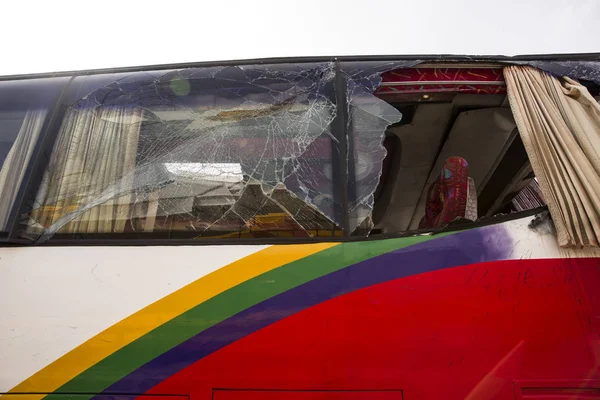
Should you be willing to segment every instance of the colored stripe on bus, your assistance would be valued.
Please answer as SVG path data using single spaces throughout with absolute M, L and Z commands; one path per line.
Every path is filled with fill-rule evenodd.
M 107 357 L 62 386 L 56 389 L 55 393 L 100 393 L 116 382 L 157 357 L 207 329 L 254 305 L 302 284 L 322 276 L 379 255 L 426 241 L 431 240 L 432 236 L 419 236 L 377 241 L 365 241 L 340 244 L 287 264 L 244 282 L 202 303 L 152 331 Z M 288 246 L 276 246 L 284 249 Z M 54 397 L 50 395 L 47 399 Z
M 336 243 L 319 243 L 319 244 L 271 246 L 245 257 L 202 277 L 120 321 L 74 349 L 13 388 L 8 393 L 55 392 L 67 383 L 103 360 L 144 336 L 155 329 L 199 304 L 243 282 L 284 265 L 336 246 Z M 44 394 L 30 394 L 28 400 L 38 400 L 44 397 Z
M 432 271 L 503 259 L 510 253 L 511 241 L 501 228 L 493 227 L 480 230 L 469 231 L 425 243 L 421 243 L 399 249 L 366 259 L 317 278 L 258 303 L 203 331 L 147 363 L 105 390 L 105 393 L 144 393 L 171 376 L 183 370 L 204 357 L 238 340 L 280 320 L 315 305 L 345 294 L 384 282 Z M 310 258 L 311 259 L 344 250 L 341 246 Z M 277 271 L 283 274 L 287 272 L 283 268 Z M 107 373 L 109 369 L 98 372 Z M 115 363 L 112 368 L 119 368 Z

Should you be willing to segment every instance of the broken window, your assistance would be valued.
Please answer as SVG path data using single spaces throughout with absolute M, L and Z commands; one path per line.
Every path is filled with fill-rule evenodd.
M 541 197 L 531 202 L 522 191 L 535 188 L 534 175 L 507 100 L 502 66 L 491 64 L 453 64 L 433 63 L 398 69 L 384 73 L 374 95 L 403 114 L 403 118 L 386 130 L 387 141 L 393 139 L 399 143 L 397 150 L 389 154 L 394 160 L 383 159 L 388 166 L 385 177 L 379 182 L 378 195 L 373 214 L 374 229 L 371 233 L 393 233 L 426 229 L 439 229 L 449 224 L 470 222 L 499 214 L 520 211 L 542 205 Z
M 49 158 L 38 160 L 35 170 L 46 171 L 32 178 L 29 191 L 37 190 L 19 215 L 23 236 L 42 242 L 54 236 L 61 238 L 131 237 L 174 238 L 243 238 L 360 236 L 438 228 L 457 218 L 439 218 L 440 183 L 447 185 L 450 172 L 462 176 L 454 192 L 460 195 L 458 219 L 471 221 L 542 204 L 531 167 L 506 97 L 506 89 L 501 64 L 438 62 L 426 64 L 414 60 L 385 62 L 334 62 L 211 67 L 125 73 L 75 76 L 65 90 L 44 136 Z M 567 68 L 596 88 L 595 66 L 541 63 L 539 69 Z M 23 119 L 22 126 L 34 126 L 32 116 Z
M 55 234 L 133 233 L 161 232 L 188 237 L 313 237 L 341 235 L 341 215 L 338 188 L 332 180 L 334 157 L 339 157 L 338 142 L 330 128 L 336 116 L 334 63 L 263 66 L 220 67 L 75 77 L 65 98 L 66 110 L 42 183 L 27 221 L 27 234 L 44 240 Z
M 467 223 L 502 214 L 521 212 L 548 205 L 557 223 L 559 243 L 566 246 L 597 246 L 598 214 L 595 198 L 598 192 L 598 109 L 593 95 L 599 92 L 598 63 L 562 63 L 534 62 L 528 63 L 556 74 L 565 74 L 581 79 L 581 83 L 567 78 L 558 79 L 550 74 L 528 67 L 506 67 L 500 64 L 439 62 L 385 72 L 375 94 L 402 113 L 402 119 L 386 131 L 386 142 L 399 143 L 386 157 L 373 212 L 374 232 L 389 233 L 420 230 L 443 229 L 448 225 Z M 573 233 L 560 228 L 569 223 Z M 564 206 L 564 210 L 552 205 L 553 201 Z M 515 92 L 519 92 L 518 103 L 515 99 Z M 579 176 L 574 171 L 587 171 Z M 553 183 L 554 192 L 547 187 Z
M 42 79 L 8 81 L 0 82 L 0 231 L 6 231 L 10 215 L 18 195 L 25 172 L 36 147 L 44 122 L 61 89 L 68 79 L 62 78 Z
M 384 138 L 387 127 L 398 122 L 402 119 L 402 113 L 384 100 L 374 95 L 381 82 L 381 73 L 397 68 L 415 65 L 418 61 L 384 63 L 380 62 L 362 62 L 342 63 L 341 70 L 346 83 L 347 114 L 348 160 L 348 193 L 349 231 L 356 235 L 367 235 L 373 227 L 372 214 L 374 203 L 374 196 L 382 175 L 383 162 L 388 152 L 384 145 Z

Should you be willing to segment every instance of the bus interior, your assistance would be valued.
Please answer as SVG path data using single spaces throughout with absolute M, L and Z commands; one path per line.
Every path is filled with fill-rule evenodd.
M 487 64 L 424 64 L 413 68 L 396 70 L 383 74 L 382 83 L 374 94 L 402 112 L 403 120 L 387 128 L 384 142 L 387 152 L 383 165 L 381 181 L 376 191 L 371 235 L 428 230 L 441 228 L 451 220 L 453 226 L 468 226 L 477 221 L 493 221 L 493 217 L 531 210 L 544 210 L 545 203 L 517 128 L 508 100 L 501 65 Z M 468 189 L 458 195 L 465 197 L 466 205 L 450 211 L 445 221 L 425 221 L 428 208 L 440 214 L 441 201 L 430 198 L 444 170 L 466 170 L 468 177 L 463 176 L 461 184 Z M 599 87 L 590 84 L 588 89 L 597 96 Z M 451 165 L 457 156 L 465 165 Z

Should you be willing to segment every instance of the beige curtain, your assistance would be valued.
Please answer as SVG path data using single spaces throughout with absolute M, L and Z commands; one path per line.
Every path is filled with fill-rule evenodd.
M 565 247 L 598 246 L 600 239 L 600 107 L 584 86 L 567 77 L 560 81 L 548 74 L 530 67 L 522 66 L 511 66 L 504 69 L 510 104 L 533 169 L 556 226 L 559 245 Z
M 19 132 L 17 137 L 10 150 L 4 162 L 0 171 L 0 230 L 5 230 L 8 217 L 13 206 L 26 168 L 31 158 L 32 153 L 39 136 L 41 128 L 47 113 L 45 109 L 27 111 Z
M 123 232 L 130 213 L 131 195 L 130 191 L 133 180 L 142 115 L 141 110 L 128 107 L 103 107 L 91 110 L 70 110 L 66 115 L 45 176 L 36 200 L 36 209 L 32 215 L 30 231 L 44 230 L 50 227 L 55 231 L 66 233 Z M 57 227 L 52 225 L 69 213 L 75 213 L 76 217 L 71 219 L 63 226 Z M 93 207 L 88 206 L 104 198 L 109 199 Z M 114 195 L 107 195 L 107 191 L 113 191 Z

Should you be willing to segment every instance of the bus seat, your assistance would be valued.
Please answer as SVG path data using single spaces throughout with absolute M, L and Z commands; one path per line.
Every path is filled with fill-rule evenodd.
M 467 161 L 461 157 L 450 157 L 445 162 L 438 178 L 433 182 L 428 191 L 426 205 L 425 216 L 420 220 L 419 228 L 424 229 L 440 227 L 451 222 L 457 218 L 467 218 L 473 220 L 477 219 L 477 208 L 475 184 L 473 179 L 468 176 L 469 169 Z

